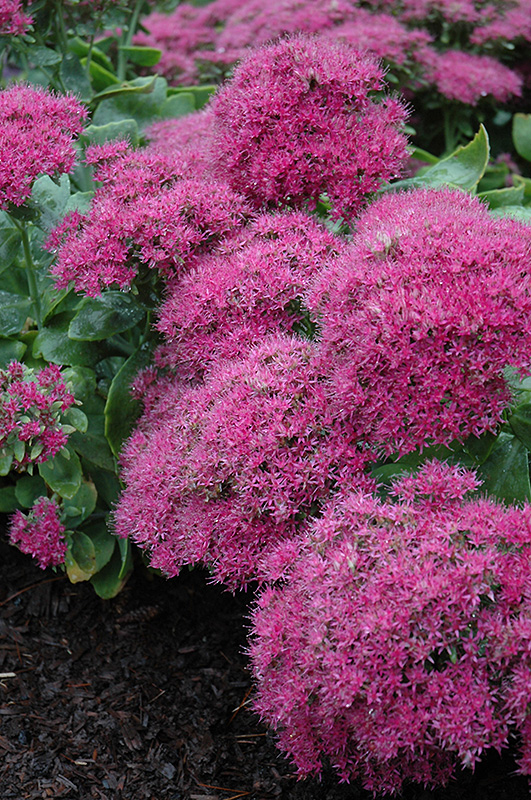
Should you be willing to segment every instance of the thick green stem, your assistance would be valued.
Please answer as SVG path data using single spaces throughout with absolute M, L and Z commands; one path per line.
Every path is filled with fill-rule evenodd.
M 64 9 L 62 0 L 55 0 L 56 16 L 56 21 L 58 33 L 58 37 L 61 51 L 64 57 L 68 49 L 67 38 L 67 34 L 64 22 Z
M 117 350 L 127 357 L 131 355 L 135 352 L 135 346 L 128 342 L 120 335 L 116 334 L 108 340 L 110 346 Z
M 12 217 L 11 219 L 19 230 L 21 234 L 25 262 L 29 293 L 32 301 L 34 318 L 38 328 L 40 329 L 42 325 L 41 305 L 37 281 L 37 271 L 32 257 L 30 243 L 27 228 L 25 222 L 20 222 Z
M 129 24 L 126 34 L 122 42 L 122 46 L 127 47 L 131 45 L 133 37 L 137 27 L 144 0 L 137 0 Z M 126 55 L 121 49 L 118 56 L 117 77 L 121 83 L 125 80 L 127 60 Z
M 453 117 L 452 109 L 446 106 L 443 109 L 444 128 L 445 146 L 445 155 L 452 153 L 455 149 L 457 140 L 456 133 L 456 128 Z

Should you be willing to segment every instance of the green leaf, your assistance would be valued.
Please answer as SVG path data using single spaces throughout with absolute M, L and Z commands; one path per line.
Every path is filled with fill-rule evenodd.
M 477 195 L 480 200 L 484 201 L 489 205 L 490 209 L 496 209 L 509 206 L 520 206 L 524 198 L 524 187 L 520 185 L 482 192 Z
M 119 80 L 114 73 L 95 61 L 96 60 L 91 60 L 89 70 L 92 84 L 95 90 L 99 93 L 105 90 L 109 87 L 114 87 L 120 84 Z M 87 60 L 86 58 L 81 58 L 81 65 L 86 69 Z
M 105 408 L 105 435 L 114 454 L 118 456 L 124 441 L 130 434 L 135 422 L 141 411 L 141 404 L 130 395 L 130 384 L 140 369 L 148 365 L 151 360 L 151 350 L 149 346 L 143 344 L 125 363 L 116 375 L 111 384 Z
M 98 498 L 106 504 L 109 509 L 113 509 L 117 502 L 121 492 L 121 485 L 115 473 L 102 469 L 95 469 L 90 462 L 83 461 L 86 464 L 87 470 L 90 473 L 98 491 Z
M 92 59 L 111 72 L 113 69 L 112 61 L 108 57 L 99 47 L 94 45 L 90 48 L 89 44 L 78 37 L 74 37 L 68 41 L 68 47 L 70 51 L 80 58 L 87 57 L 90 51 Z
M 0 335 L 6 337 L 20 333 L 32 311 L 32 303 L 31 298 L 0 290 Z
M 86 145 L 102 144 L 115 139 L 126 139 L 130 141 L 133 146 L 137 146 L 139 142 L 139 134 L 137 121 L 133 119 L 124 119 L 114 122 L 110 122 L 104 125 L 91 125 L 86 128 L 80 136 L 80 141 Z
M 22 507 L 28 508 L 32 507 L 35 502 L 39 497 L 46 496 L 46 485 L 43 479 L 38 475 L 20 477 L 15 486 L 15 497 Z
M 428 164 L 434 164 L 438 163 L 440 159 L 436 156 L 421 148 L 413 147 L 410 152 L 410 158 L 418 160 Z
M 116 537 L 109 532 L 106 522 L 103 520 L 96 520 L 84 527 L 84 531 L 89 537 L 93 543 L 96 559 L 96 565 L 98 571 L 105 567 L 109 562 L 112 557 L 116 544 Z
M 117 49 L 126 55 L 127 60 L 137 65 L 148 67 L 154 66 L 159 62 L 162 55 L 162 51 L 156 48 L 143 46 L 122 46 Z
M 464 443 L 464 450 L 473 458 L 476 465 L 482 464 L 490 455 L 497 441 L 497 436 L 491 432 L 487 432 L 478 437 L 471 435 Z
M 510 416 L 508 421 L 514 433 L 523 444 L 531 451 L 531 403 L 525 403 L 516 407 L 514 411 Z
M 12 226 L 0 227 L 0 274 L 10 267 L 15 259 L 20 249 L 22 240 L 20 231 Z
M 73 211 L 77 210 L 80 214 L 85 215 L 89 212 L 94 194 L 93 190 L 86 192 L 77 192 L 71 195 L 65 207 L 65 214 L 71 213 Z
M 114 291 L 108 291 L 100 296 L 92 298 L 88 297 L 84 299 L 76 315 L 70 323 L 68 335 L 71 339 L 78 341 L 93 341 L 104 340 L 115 334 L 128 330 L 140 321 L 145 316 L 145 310 L 140 307 L 132 295 Z
M 97 498 L 97 491 L 94 483 L 83 478 L 80 487 L 73 497 L 64 500 L 64 511 L 68 519 L 68 528 L 72 529 L 77 527 L 92 514 L 96 506 Z
M 29 48 L 28 55 L 28 60 L 37 66 L 51 66 L 60 63 L 62 59 L 62 54 L 50 48 L 40 46 L 33 46 Z
M 118 576 L 121 579 L 127 578 L 133 566 L 132 557 L 132 549 L 130 541 L 128 539 L 118 538 L 118 544 L 121 560 L 121 567 Z
M 195 108 L 194 96 L 190 93 L 182 93 L 169 97 L 162 105 L 159 114 L 161 118 L 165 119 L 181 117 L 193 112 Z
M 80 488 L 82 479 L 82 474 L 81 465 L 78 456 L 71 447 L 68 445 L 51 459 L 43 463 L 38 465 L 39 472 L 41 476 L 51 489 L 62 497 L 68 499 L 72 498 Z
M 47 361 L 61 365 L 94 366 L 104 355 L 102 347 L 97 343 L 90 343 L 75 341 L 68 337 L 68 329 L 73 315 L 65 312 L 52 318 L 46 327 L 41 329 L 35 339 L 33 347 L 33 357 L 41 356 Z
M 483 176 L 478 186 L 478 192 L 484 192 L 496 189 L 503 189 L 506 185 L 506 179 L 509 174 L 509 167 L 504 163 L 494 164 L 490 163 L 487 167 Z
M 64 55 L 61 65 L 60 74 L 64 86 L 66 90 L 76 94 L 82 102 L 89 102 L 93 94 L 90 82 L 78 56 L 72 53 L 68 53 Z
M 531 202 L 531 178 L 524 177 L 520 175 L 516 174 L 512 174 L 512 179 L 514 187 L 523 187 L 524 191 L 524 203 Z
M 510 218 L 524 223 L 531 224 L 531 208 L 518 206 L 508 206 L 496 209 L 490 212 L 493 217 L 500 218 Z
M 64 422 L 74 427 L 78 431 L 82 433 L 86 432 L 88 428 L 88 419 L 86 414 L 78 408 L 72 405 L 63 415 Z
M 67 174 L 62 174 L 58 185 L 48 175 L 44 175 L 37 179 L 33 186 L 31 197 L 31 201 L 38 209 L 40 213 L 40 222 L 41 226 L 45 231 L 49 231 L 58 224 L 64 215 L 67 202 L 70 196 L 70 181 Z
M 472 191 L 478 184 L 485 172 L 489 159 L 490 150 L 488 136 L 485 126 L 481 125 L 479 131 L 469 144 L 457 148 L 454 152 L 425 171 L 421 176 L 386 185 L 384 191 L 395 190 L 405 188 L 421 188 L 427 186 L 436 188 L 443 186 L 457 187 L 467 191 Z
M 104 125 L 110 122 L 116 122 L 126 118 L 134 118 L 141 128 L 160 116 L 161 110 L 166 100 L 167 83 L 165 79 L 158 77 L 152 78 L 139 78 L 104 94 L 100 93 L 97 97 L 101 100 L 92 119 L 94 125 Z
M 105 567 L 92 577 L 91 582 L 97 594 L 104 599 L 110 599 L 116 596 L 120 592 L 128 578 L 132 569 L 132 558 L 129 549 L 127 552 L 127 559 L 125 563 L 119 547 L 115 547 L 111 560 Z M 126 542 L 127 546 L 130 543 Z
M 478 476 L 484 481 L 479 490 L 493 496 L 509 504 L 520 504 L 531 501 L 531 489 L 529 476 L 528 455 L 528 450 L 518 438 L 502 433 L 498 438 L 498 442 L 489 457 L 478 470 Z
M 182 93 L 191 94 L 194 99 L 194 107 L 197 111 L 204 107 L 210 98 L 217 90 L 217 86 L 213 85 L 205 84 L 204 85 L 186 86 L 168 87 L 168 97 Z
M 15 486 L 12 485 L 0 487 L 0 513 L 7 514 L 14 512 L 16 510 L 21 509 L 21 504 L 17 501 L 15 493 Z
M 110 87 L 100 92 L 94 97 L 94 101 L 106 101 L 110 99 L 129 97 L 132 95 L 145 94 L 149 94 L 155 91 L 157 83 L 157 76 L 153 76 L 148 78 L 141 78 L 130 81 L 124 81 L 117 87 Z
M 66 368 L 62 373 L 64 382 L 73 393 L 77 400 L 81 400 L 86 413 L 87 410 L 87 403 L 95 396 L 96 390 L 96 376 L 94 370 L 86 367 L 78 366 Z
M 516 113 L 513 118 L 512 133 L 514 146 L 518 154 L 527 161 L 531 161 L 531 114 Z
M 21 360 L 27 348 L 27 344 L 18 340 L 4 338 L 0 340 L 0 368 L 4 368 L 13 360 Z
M 13 460 L 13 454 L 5 455 L 0 450 L 0 476 L 6 476 L 10 472 Z

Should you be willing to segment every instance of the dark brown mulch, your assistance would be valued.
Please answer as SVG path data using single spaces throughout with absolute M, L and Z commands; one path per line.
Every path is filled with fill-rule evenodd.
M 167 583 L 138 569 L 121 595 L 105 603 L 85 584 L 72 585 L 52 572 L 42 572 L 26 557 L 0 540 L 0 674 L 0 739 L 0 799 L 93 798 L 100 800 L 279 800 L 364 800 L 370 796 L 355 785 L 341 787 L 330 773 L 321 780 L 295 781 L 291 765 L 275 750 L 274 741 L 249 708 L 251 685 L 243 653 L 248 595 L 233 596 L 207 583 L 201 571 L 187 572 Z M 513 775 L 515 766 L 510 754 L 489 756 L 475 773 L 464 772 L 449 787 L 433 792 L 410 786 L 403 796 L 408 800 L 520 800 L 529 797 L 527 779 Z

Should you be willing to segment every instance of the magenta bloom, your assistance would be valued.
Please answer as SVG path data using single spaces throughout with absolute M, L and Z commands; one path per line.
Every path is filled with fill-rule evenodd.
M 14 36 L 23 34 L 32 23 L 31 17 L 24 12 L 22 0 L 0 0 L 0 36 Z
M 397 174 L 406 155 L 406 137 L 399 131 L 407 114 L 402 102 L 390 98 L 377 102 L 371 94 L 384 88 L 384 73 L 377 61 L 345 45 L 306 36 L 300 36 L 252 51 L 235 70 L 233 79 L 220 89 L 212 102 L 215 119 L 214 149 L 218 156 L 220 170 L 234 188 L 244 194 L 258 207 L 301 206 L 307 202 L 315 205 L 322 193 L 327 193 L 337 216 L 352 217 L 358 212 L 368 194 L 385 181 Z
M 234 588 L 257 578 L 258 556 L 275 541 L 292 536 L 338 484 L 360 481 L 364 485 L 372 485 L 360 473 L 367 460 L 349 436 L 337 431 L 329 415 L 323 388 L 311 368 L 312 344 L 276 336 L 250 352 L 244 360 L 219 365 L 198 388 L 165 383 L 158 402 L 151 403 L 124 451 L 122 476 L 126 487 L 116 511 L 116 530 L 119 536 L 130 537 L 150 553 L 151 563 L 173 577 L 183 564 L 200 562 L 212 566 L 216 578 Z
M 8 533 L 9 541 L 23 552 L 35 558 L 42 569 L 63 563 L 67 552 L 67 543 L 64 535 L 65 529 L 60 520 L 60 510 L 54 501 L 42 496 L 36 502 L 27 515 L 17 510 L 11 519 Z
M 85 216 L 75 212 L 67 216 L 49 238 L 47 246 L 58 253 L 52 270 L 60 289 L 73 282 L 75 289 L 95 296 L 108 286 L 128 288 L 140 269 L 157 269 L 163 277 L 174 277 L 190 266 L 196 256 L 242 225 L 251 211 L 245 201 L 225 184 L 209 180 L 184 178 L 178 162 L 169 156 L 146 151 L 131 151 L 124 142 L 114 142 L 89 152 L 90 163 L 97 163 L 96 178 L 104 183 L 95 195 L 89 213 Z
M 495 429 L 511 399 L 503 374 L 508 365 L 528 373 L 531 348 L 531 276 L 527 267 L 531 259 L 531 228 L 511 220 L 493 219 L 481 201 L 460 191 L 445 189 L 389 194 L 376 201 L 358 220 L 358 231 L 350 250 L 323 272 L 307 301 L 312 310 L 322 313 L 321 370 L 330 376 L 330 401 L 336 413 L 360 425 L 359 436 L 385 453 L 406 452 L 430 442 L 443 443 Z
M 63 383 L 60 369 L 52 363 L 39 371 L 35 371 L 14 360 L 5 370 L 0 370 L 0 455 L 13 458 L 13 467 L 19 471 L 23 470 L 31 463 L 41 463 L 53 457 L 67 443 L 67 436 L 61 423 L 61 413 L 66 411 L 74 402 L 74 398 Z
M 420 61 L 427 45 L 432 41 L 432 37 L 425 31 L 407 28 L 394 16 L 389 13 L 375 14 L 362 9 L 357 9 L 352 19 L 325 32 L 327 38 L 340 40 L 360 50 L 367 51 L 376 57 L 400 66 L 407 65 Z
M 456 50 L 449 50 L 440 54 L 433 51 L 424 58 L 426 65 L 426 78 L 435 85 L 438 91 L 448 99 L 474 106 L 484 98 L 489 97 L 500 102 L 505 102 L 512 97 L 520 96 L 522 91 L 522 79 L 520 75 L 489 56 L 481 56 Z
M 328 260 L 335 257 L 343 242 L 302 211 L 261 215 L 221 244 L 216 252 L 201 258 L 196 267 L 171 286 L 167 299 L 160 308 L 158 329 L 164 334 L 167 344 L 158 351 L 158 362 L 177 371 L 179 375 L 199 378 L 214 364 L 222 359 L 232 359 L 244 355 L 252 345 L 259 344 L 265 335 L 279 332 L 290 333 L 303 328 L 304 319 L 301 301 L 307 285 Z
M 57 96 L 45 89 L 26 85 L 15 85 L 0 92 L 0 208 L 6 208 L 10 202 L 18 207 L 30 196 L 33 182 L 40 173 L 53 174 L 68 172 L 73 168 L 75 159 L 74 137 L 82 131 L 87 111 L 73 96 Z
M 146 131 L 146 135 L 150 142 L 148 150 L 165 156 L 173 157 L 179 164 L 180 169 L 186 177 L 207 177 L 212 172 L 213 158 L 211 143 L 213 127 L 213 117 L 210 107 L 203 110 L 178 118 L 159 121 L 152 124 Z
M 356 491 L 336 498 L 303 537 L 278 545 L 268 560 L 283 583 L 264 590 L 253 615 L 254 633 L 250 650 L 258 693 L 255 706 L 263 718 L 279 732 L 280 747 L 293 758 L 300 776 L 321 772 L 323 758 L 329 760 L 344 780 L 362 779 L 364 786 L 375 793 L 399 793 L 404 781 L 414 780 L 430 786 L 447 783 L 456 763 L 472 767 L 486 749 L 506 747 L 513 727 L 523 736 L 524 754 L 531 750 L 528 704 L 531 698 L 530 671 L 531 508 L 505 508 L 485 499 L 467 501 L 464 494 L 478 485 L 472 474 L 434 462 L 423 467 L 417 478 L 407 478 L 407 500 L 399 483 L 395 486 L 396 502 L 381 501 Z M 452 496 L 443 489 L 448 482 Z

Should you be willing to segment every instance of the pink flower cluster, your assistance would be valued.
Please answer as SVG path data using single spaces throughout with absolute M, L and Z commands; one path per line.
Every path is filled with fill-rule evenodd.
M 258 207 L 272 208 L 287 205 L 298 209 L 306 203 L 315 206 L 323 192 L 327 194 L 336 215 L 350 218 L 358 212 L 368 194 L 377 189 L 381 183 L 397 175 L 406 156 L 406 138 L 400 130 L 406 118 L 406 109 L 400 101 L 389 97 L 377 102 L 372 95 L 384 88 L 383 71 L 375 60 L 346 45 L 305 36 L 299 36 L 275 44 L 256 49 L 236 68 L 232 80 L 218 91 L 211 103 L 215 119 L 213 142 L 220 174 L 226 177 L 232 187 L 246 196 Z
M 194 387 L 166 381 L 158 399 L 147 407 L 139 427 L 126 445 L 122 460 L 125 489 L 116 511 L 116 530 L 119 536 L 130 537 L 150 552 L 151 563 L 171 576 L 177 574 L 183 564 L 201 562 L 211 566 L 217 579 L 235 588 L 255 578 L 259 555 L 275 541 L 292 536 L 307 516 L 315 512 L 334 486 L 359 482 L 365 486 L 373 486 L 361 473 L 368 458 L 346 432 L 337 429 L 328 413 L 325 393 L 317 375 L 311 370 L 312 345 L 287 337 L 271 337 L 239 361 L 221 362 L 206 378 L 204 384 Z
M 425 465 L 416 477 L 394 485 L 395 500 L 380 501 L 359 491 L 338 496 L 312 524 L 306 536 L 280 544 L 267 560 L 273 577 L 282 576 L 282 583 L 264 589 L 254 611 L 250 653 L 258 689 L 255 706 L 263 718 L 280 732 L 280 747 L 291 755 L 301 776 L 321 772 L 323 756 L 328 759 L 345 781 L 361 778 L 365 787 L 374 792 L 399 793 L 404 781 L 414 780 L 430 786 L 447 782 L 456 763 L 473 767 L 485 749 L 504 747 L 515 729 L 523 739 L 523 766 L 531 748 L 529 706 L 531 699 L 531 508 L 506 508 L 486 499 L 465 499 L 466 493 L 478 485 L 473 475 L 437 462 Z
M 43 88 L 20 84 L 12 86 L 0 92 L 0 208 L 6 208 L 10 203 L 19 206 L 30 196 L 33 182 L 40 173 L 52 174 L 68 172 L 73 168 L 75 160 L 74 137 L 82 131 L 87 112 L 80 102 L 70 95 L 58 96 Z
M 241 357 L 254 344 L 259 344 L 265 335 L 279 331 L 291 333 L 311 321 L 306 318 L 301 302 L 307 285 L 342 246 L 341 240 L 328 232 L 316 221 L 300 211 L 261 215 L 222 243 L 215 252 L 199 259 L 197 266 L 171 285 L 168 295 L 159 312 L 158 330 L 164 335 L 166 343 L 158 352 L 158 363 L 176 370 L 181 375 L 198 379 L 219 360 Z
M 511 220 L 493 219 L 485 206 L 476 198 L 456 190 L 447 189 L 388 194 L 378 200 L 357 220 L 357 232 L 349 249 L 319 276 L 307 300 L 309 307 L 321 316 L 320 370 L 330 377 L 329 400 L 336 413 L 358 426 L 359 436 L 384 453 L 405 452 L 431 442 L 446 443 L 495 429 L 511 399 L 504 377 L 507 364 L 528 373 L 531 348 L 531 278 L 525 266 L 531 259 L 531 228 Z
M 87 216 L 73 211 L 49 237 L 47 246 L 59 254 L 51 270 L 60 289 L 72 282 L 76 290 L 95 296 L 108 286 L 128 288 L 139 271 L 156 268 L 163 277 L 177 276 L 191 265 L 196 256 L 239 227 L 251 212 L 244 199 L 222 182 L 196 178 L 185 178 L 174 159 L 150 152 L 132 151 L 123 143 L 113 143 L 88 153 L 89 162 L 97 164 L 96 177 L 104 185 L 97 190 Z
M 0 0 L 0 36 L 14 36 L 23 34 L 32 23 L 31 17 L 24 12 L 22 0 Z
M 27 515 L 17 510 L 11 519 L 8 534 L 10 542 L 16 546 L 24 553 L 30 554 L 36 560 L 42 569 L 63 563 L 67 552 L 67 542 L 64 535 L 65 529 L 61 522 L 60 510 L 54 501 L 45 497 L 41 497 L 35 503 Z
M 477 56 L 502 50 L 505 60 L 509 52 L 505 44 L 531 41 L 531 20 L 528 0 L 513 0 L 509 3 L 477 3 L 472 0 L 391 0 L 372 0 L 367 4 L 349 0 L 270 0 L 266 7 L 258 0 L 246 0 L 236 3 L 231 0 L 216 0 L 205 7 L 195 7 L 183 2 L 169 16 L 156 11 L 144 20 L 147 32 L 138 33 L 136 43 L 160 48 L 163 53 L 159 68 L 170 81 L 186 85 L 207 80 L 216 81 L 225 78 L 234 64 L 246 56 L 249 49 L 296 33 L 319 34 L 327 39 L 345 41 L 384 60 L 396 73 L 396 68 L 406 68 L 410 87 L 412 75 L 420 79 L 424 85 L 430 84 L 450 100 L 456 99 L 456 90 L 464 85 L 467 96 L 475 97 L 474 104 L 485 96 L 503 101 L 519 93 L 519 76 L 493 57 L 483 63 L 490 89 L 482 96 L 483 77 Z M 459 81 L 461 55 L 470 57 L 470 71 L 464 84 Z M 463 45 L 463 30 L 469 33 L 471 43 Z M 446 45 L 440 35 L 442 25 L 449 40 Z M 456 47 L 465 47 L 457 59 L 454 54 Z M 433 68 L 440 55 L 443 59 L 439 68 Z M 457 96 L 459 102 L 467 102 L 463 97 Z
M 5 370 L 0 370 L 0 453 L 3 458 L 13 456 L 13 466 L 19 471 L 25 469 L 29 463 L 41 463 L 53 457 L 67 443 L 67 436 L 61 423 L 61 413 L 65 412 L 74 402 L 74 397 L 67 389 L 63 381 L 59 367 L 52 363 L 37 372 L 17 361 L 12 361 Z
M 499 102 L 506 102 L 512 97 L 520 96 L 522 92 L 522 77 L 492 57 L 476 55 L 456 50 L 449 50 L 441 54 L 433 54 L 425 58 L 427 76 L 441 94 L 451 100 L 474 106 L 483 98 L 489 96 Z

